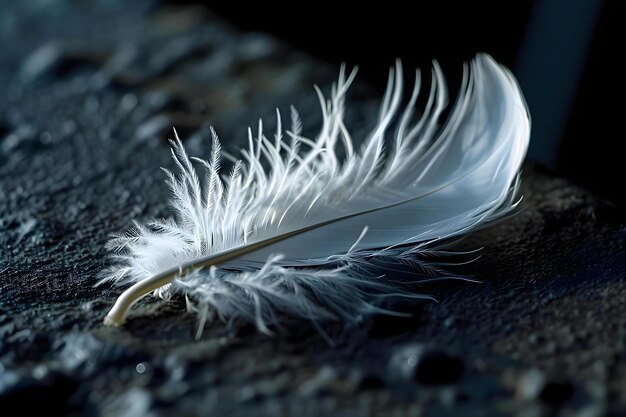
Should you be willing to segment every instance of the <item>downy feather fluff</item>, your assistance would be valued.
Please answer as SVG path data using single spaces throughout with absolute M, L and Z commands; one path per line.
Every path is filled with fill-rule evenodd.
M 268 333 L 285 317 L 298 317 L 314 321 L 343 319 L 352 322 L 371 312 L 394 313 L 381 307 L 381 301 L 389 297 L 428 298 L 411 292 L 411 282 L 394 279 L 394 272 L 383 274 L 370 265 L 389 267 L 406 264 L 427 276 L 439 275 L 438 269 L 424 260 L 443 240 L 464 234 L 507 213 L 514 208 L 520 168 L 528 146 L 530 122 L 525 102 L 513 75 L 487 55 L 479 55 L 465 69 L 460 92 L 444 124 L 440 120 L 447 104 L 447 88 L 438 64 L 433 63 L 431 87 L 422 116 L 417 119 L 414 108 L 422 82 L 419 70 L 408 104 L 402 109 L 403 77 L 399 61 L 391 72 L 375 128 L 357 149 L 343 120 L 346 93 L 356 74 L 342 71 L 328 99 L 317 89 L 323 117 L 321 129 L 314 139 L 304 138 L 298 113 L 292 108 L 290 130 L 283 131 L 279 113 L 277 130 L 271 138 L 264 135 L 261 123 L 256 134 L 249 130 L 249 144 L 226 176 L 220 172 L 221 149 L 214 131 L 209 159 L 189 158 L 177 136 L 171 151 L 179 172 L 166 172 L 175 219 L 142 224 L 108 242 L 115 261 L 104 277 L 122 284 L 141 282 L 168 270 L 181 271 L 171 284 L 157 290 L 158 295 L 185 294 L 189 309 L 200 313 L 202 328 L 208 317 L 230 322 L 241 320 L 254 322 L 259 330 Z M 195 261 L 225 253 L 235 253 L 217 265 L 197 269 Z

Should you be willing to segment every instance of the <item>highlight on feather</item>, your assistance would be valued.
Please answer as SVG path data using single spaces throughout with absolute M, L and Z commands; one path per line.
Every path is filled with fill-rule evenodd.
M 270 333 L 286 316 L 309 319 L 317 326 L 320 320 L 342 320 L 353 322 L 370 313 L 400 314 L 385 308 L 383 301 L 391 297 L 430 298 L 416 293 L 414 284 L 447 276 L 427 258 L 445 240 L 466 233 L 514 209 L 520 169 L 528 144 L 531 123 L 525 102 L 512 74 L 483 53 L 466 66 L 460 91 L 444 124 L 440 120 L 447 105 L 447 88 L 438 64 L 433 63 L 431 88 L 422 115 L 417 119 L 415 108 L 421 85 L 421 74 L 417 70 L 415 85 L 407 104 L 402 110 L 403 76 L 399 60 L 391 71 L 375 127 L 356 149 L 343 117 L 346 93 L 357 72 L 346 75 L 344 67 L 328 98 L 316 87 L 324 120 L 316 138 L 303 137 L 299 114 L 291 108 L 291 129 L 283 131 L 280 114 L 277 110 L 277 129 L 272 139 L 265 135 L 260 121 L 257 134 L 248 129 L 248 144 L 228 175 L 222 175 L 220 168 L 221 147 L 216 133 L 212 130 L 212 150 L 208 160 L 188 157 L 178 136 L 172 143 L 172 155 L 179 173 L 164 170 L 171 193 L 171 205 L 176 218 L 138 224 L 130 231 L 111 240 L 106 246 L 113 251 L 114 265 L 104 273 L 103 280 L 132 285 L 119 298 L 105 319 L 106 324 L 121 325 L 134 302 L 151 292 L 164 297 L 179 293 L 185 296 L 189 310 L 199 313 L 202 327 L 210 317 L 230 323 L 240 320 L 253 322 L 260 331 Z M 391 275 L 401 265 L 408 265 L 423 277 L 403 280 Z M 192 162 L 196 162 L 205 173 L 202 181 Z

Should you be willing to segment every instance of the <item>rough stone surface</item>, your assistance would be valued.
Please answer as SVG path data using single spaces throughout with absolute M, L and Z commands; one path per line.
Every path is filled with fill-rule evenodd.
M 299 107 L 306 127 L 314 128 L 320 117 L 311 84 L 327 86 L 337 70 L 261 34 L 240 34 L 225 24 L 202 7 L 165 7 L 146 1 L 120 1 L 82 2 L 6 2 L 0 5 L 0 188 L 0 408 L 15 404 L 27 412 L 45 405 L 49 415 L 80 414 L 111 416 L 184 415 L 412 416 L 493 415 L 538 416 L 550 415 L 577 416 L 623 415 L 626 411 L 626 305 L 624 217 L 608 203 L 532 164 L 526 165 L 523 178 L 524 209 L 516 216 L 489 227 L 456 244 L 459 249 L 483 247 L 481 260 L 459 267 L 482 284 L 452 282 L 422 287 L 441 302 L 397 306 L 414 315 L 410 318 L 376 316 L 355 327 L 327 326 L 334 347 L 308 325 L 298 322 L 273 338 L 262 335 L 249 326 L 230 331 L 217 322 L 195 342 L 196 319 L 184 313 L 184 304 L 145 300 L 134 310 L 125 329 L 106 328 L 100 323 L 120 289 L 93 285 L 107 260 L 103 246 L 110 234 L 128 229 L 131 220 L 167 215 L 167 193 L 158 166 L 171 166 L 166 141 L 175 125 L 192 154 L 206 153 L 209 123 L 216 127 L 227 150 L 235 151 L 245 138 L 245 129 L 262 115 L 269 122 L 276 106 L 287 112 L 289 103 Z M 363 128 L 375 110 L 369 88 L 360 85 L 353 94 L 348 119 L 355 130 Z

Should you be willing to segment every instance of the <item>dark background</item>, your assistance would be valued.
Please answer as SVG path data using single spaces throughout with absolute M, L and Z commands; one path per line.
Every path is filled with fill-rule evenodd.
M 346 6 L 338 2 L 297 2 L 290 7 L 273 10 L 263 1 L 244 6 L 230 2 L 209 2 L 211 8 L 239 28 L 273 33 L 294 46 L 337 65 L 342 62 L 360 65 L 360 75 L 382 90 L 386 81 L 387 70 L 397 56 L 402 59 L 406 70 L 418 66 L 424 68 L 435 58 L 442 64 L 451 82 L 460 75 L 461 62 L 483 51 L 510 67 L 518 78 L 530 107 L 533 125 L 529 157 L 589 188 L 624 208 L 626 201 L 620 182 L 624 172 L 623 155 L 619 150 L 622 141 L 626 139 L 620 127 L 624 106 L 619 104 L 624 91 L 620 77 L 625 69 L 616 62 L 624 51 L 623 35 L 617 32 L 624 19 L 623 6 L 619 1 L 595 0 L 544 0 L 509 2 L 457 2 L 446 0 L 405 2 L 395 1 L 374 2 L 369 5 Z

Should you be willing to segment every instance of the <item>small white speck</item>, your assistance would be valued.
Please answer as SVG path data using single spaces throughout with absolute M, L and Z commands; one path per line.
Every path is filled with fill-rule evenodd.
M 138 363 L 135 368 L 136 370 L 139 374 L 143 374 L 146 370 L 146 365 L 143 363 Z
M 418 361 L 418 359 L 416 355 L 412 355 L 407 358 L 407 364 L 411 367 L 415 367 Z
M 34 368 L 32 372 L 33 376 L 37 379 L 41 379 L 45 377 L 47 375 L 48 371 L 47 367 L 44 365 L 39 365 Z

